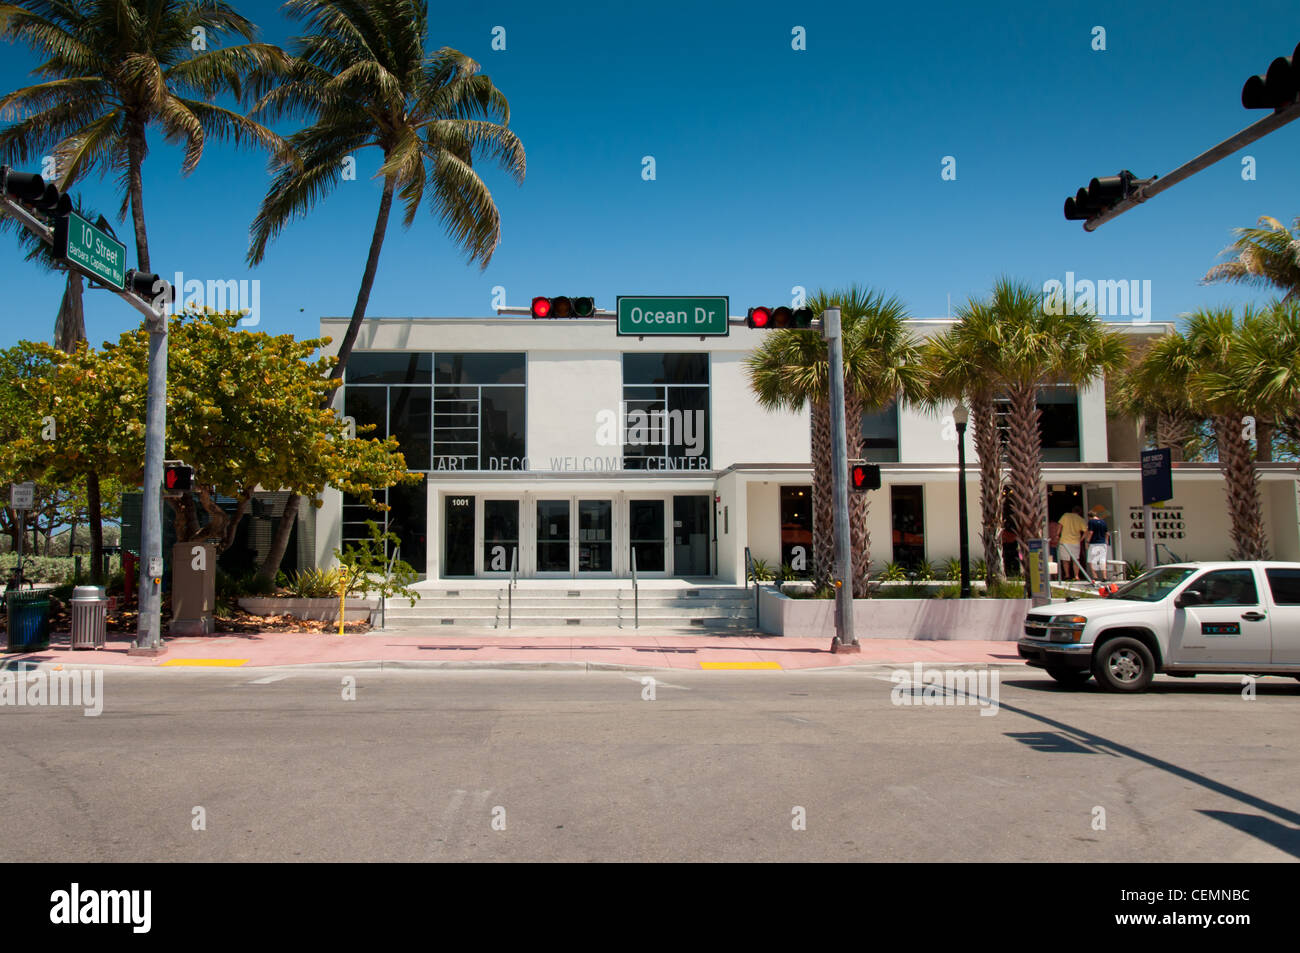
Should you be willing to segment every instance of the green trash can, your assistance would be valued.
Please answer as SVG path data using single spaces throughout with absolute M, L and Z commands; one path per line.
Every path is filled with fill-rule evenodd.
M 17 590 L 8 592 L 5 597 L 7 617 L 8 652 L 27 652 L 48 649 L 50 642 L 50 598 L 45 590 Z

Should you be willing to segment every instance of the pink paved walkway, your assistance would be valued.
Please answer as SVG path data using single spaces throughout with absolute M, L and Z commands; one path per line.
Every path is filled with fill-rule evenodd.
M 488 665 L 495 663 L 601 663 L 653 668 L 696 669 L 724 666 L 800 669 L 881 663 L 990 664 L 1020 663 L 1015 642 L 863 640 L 861 654 L 831 654 L 828 638 L 785 638 L 781 637 L 635 633 L 593 629 L 590 634 L 479 634 L 480 630 L 458 634 L 376 634 L 339 636 L 314 633 L 231 634 L 166 640 L 167 653 L 157 658 L 127 656 L 128 641 L 111 641 L 101 650 L 70 650 L 66 635 L 56 635 L 49 651 L 0 655 L 11 667 L 18 661 L 60 664 L 125 666 L 135 668 L 154 668 L 180 662 L 199 662 L 199 667 L 214 670 L 217 666 L 256 667 L 377 662 L 405 664 L 424 662 Z

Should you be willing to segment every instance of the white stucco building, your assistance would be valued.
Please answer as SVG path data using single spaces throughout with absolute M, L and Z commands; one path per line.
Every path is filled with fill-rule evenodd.
M 620 337 L 611 318 L 545 320 L 491 318 L 378 318 L 366 320 L 336 401 L 342 412 L 401 440 L 409 468 L 428 472 L 423 484 L 388 492 L 388 524 L 402 539 L 402 556 L 429 579 L 509 577 L 513 558 L 520 578 L 622 578 L 631 575 L 634 552 L 638 577 L 706 578 L 721 583 L 743 582 L 745 550 L 775 566 L 795 560 L 811 536 L 809 413 L 770 413 L 758 408 L 746 382 L 744 360 L 767 332 L 733 324 L 727 337 Z M 873 564 L 944 560 L 958 554 L 957 451 L 952 423 L 909 407 L 892 407 L 863 422 L 864 458 L 882 465 L 882 489 L 870 493 L 869 525 Z M 1053 518 L 1073 503 L 1110 509 L 1115 558 L 1144 560 L 1137 441 L 1131 425 L 1107 418 L 1103 382 L 1077 392 L 1068 387 L 1046 388 L 1042 395 L 1045 479 Z M 1221 476 L 1214 464 L 1185 464 L 1174 469 L 1174 497 L 1156 521 L 1161 560 L 1223 558 L 1231 548 Z M 1276 558 L 1300 559 L 1295 464 L 1260 465 L 1266 524 Z M 364 520 L 377 515 L 330 489 L 316 515 L 316 561 L 323 566 L 341 541 L 364 536 Z M 967 435 L 971 558 L 979 555 L 978 471 L 971 435 Z M 320 332 L 338 342 L 348 321 L 325 317 Z M 948 319 L 912 321 L 920 337 L 943 331 Z M 1164 333 L 1170 324 L 1123 325 L 1135 337 Z

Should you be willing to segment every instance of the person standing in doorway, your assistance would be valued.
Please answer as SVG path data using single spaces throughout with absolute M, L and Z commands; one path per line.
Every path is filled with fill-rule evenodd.
M 1053 519 L 1048 523 L 1049 543 L 1049 558 L 1059 555 L 1059 549 L 1062 527 L 1059 520 Z M 1064 566 L 1060 563 L 1058 558 L 1057 575 L 1058 579 L 1063 578 Z
M 1060 518 L 1061 533 L 1057 551 L 1057 558 L 1061 565 L 1061 578 L 1064 579 L 1067 566 L 1070 580 L 1077 580 L 1080 548 L 1087 533 L 1087 521 L 1082 517 L 1082 507 L 1077 505 Z
M 1105 519 L 1109 512 L 1102 505 L 1096 505 L 1090 511 L 1087 525 L 1088 537 L 1088 565 L 1095 578 L 1104 583 L 1107 579 L 1107 569 L 1109 529 Z

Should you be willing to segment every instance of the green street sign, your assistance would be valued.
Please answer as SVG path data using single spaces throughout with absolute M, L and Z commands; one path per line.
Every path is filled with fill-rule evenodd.
M 56 219 L 54 242 L 54 255 L 90 278 L 119 291 L 124 290 L 127 247 L 74 212 L 70 212 L 67 216 Z
M 617 301 L 617 334 L 627 336 L 728 336 L 729 300 L 727 296 L 676 297 L 672 296 L 618 296 Z

